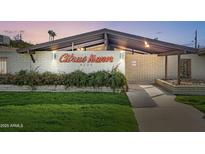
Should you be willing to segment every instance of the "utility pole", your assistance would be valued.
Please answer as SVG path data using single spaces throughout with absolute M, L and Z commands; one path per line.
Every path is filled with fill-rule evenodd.
M 197 40 L 198 42 L 197 30 L 195 30 L 195 40 L 194 38 L 195 42 L 195 48 L 198 48 L 197 44 L 198 44 Z

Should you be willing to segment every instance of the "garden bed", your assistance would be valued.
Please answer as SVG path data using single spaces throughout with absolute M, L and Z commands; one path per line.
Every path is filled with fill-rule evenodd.
M 181 80 L 180 85 L 188 85 L 193 86 L 198 85 L 205 86 L 205 80 L 197 80 L 191 79 L 193 80 Z M 177 85 L 177 80 L 166 80 L 166 82 L 171 83 L 169 84 Z
M 1 75 L 0 78 L 0 91 L 37 91 L 41 92 L 45 91 L 50 92 L 81 92 L 79 91 L 86 92 L 116 92 L 127 91 L 128 88 L 126 79 L 124 75 L 122 73 L 115 69 L 111 70 L 113 71 L 101 71 L 89 73 L 85 73 L 79 70 L 76 71 L 68 74 L 64 73 L 60 74 L 61 73 L 55 73 L 47 72 L 41 73 L 33 71 L 29 71 L 23 70 L 15 74 L 11 74 Z
M 205 95 L 205 84 L 202 82 L 197 84 L 197 83 L 196 81 L 194 85 L 193 83 L 194 79 L 191 83 L 190 81 L 188 82 L 182 81 L 181 83 L 183 84 L 177 85 L 175 80 L 170 80 L 166 81 L 161 79 L 157 79 L 155 82 L 156 84 L 161 86 L 172 93 L 178 95 Z
M 176 99 L 177 102 L 179 102 L 191 105 L 199 110 L 204 113 L 205 113 L 205 96 L 177 96 Z M 205 119 L 205 114 L 204 117 Z

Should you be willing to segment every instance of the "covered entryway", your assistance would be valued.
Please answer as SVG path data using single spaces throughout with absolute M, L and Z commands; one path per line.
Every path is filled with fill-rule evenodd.
M 151 54 L 133 54 L 129 52 L 130 53 L 126 53 L 126 64 L 125 62 L 126 70 L 126 77 L 129 83 L 152 83 L 156 80 L 154 79 L 163 78 L 164 78 L 165 69 L 164 60 L 165 60 L 164 57 Z
M 92 51 L 90 50 L 102 51 L 109 50 L 107 51 L 122 50 L 127 52 L 126 59 L 126 75 L 129 82 L 149 81 L 153 82 L 154 79 L 161 78 L 168 79 L 168 56 L 177 55 L 177 65 L 176 72 L 177 83 L 180 84 L 180 75 L 181 69 L 180 65 L 181 61 L 181 54 L 194 54 L 198 53 L 198 49 L 157 40 L 130 34 L 108 29 L 102 29 L 86 33 L 48 42 L 35 45 L 28 48 L 20 49 L 19 48 L 18 53 L 28 53 L 35 64 L 35 51 L 51 51 L 55 50 L 72 51 Z

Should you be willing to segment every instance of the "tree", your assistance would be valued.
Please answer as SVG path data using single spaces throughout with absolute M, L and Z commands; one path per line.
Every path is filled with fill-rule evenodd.
M 26 48 L 32 46 L 33 44 L 26 42 L 22 40 L 11 40 L 10 43 L 11 47 L 20 48 Z

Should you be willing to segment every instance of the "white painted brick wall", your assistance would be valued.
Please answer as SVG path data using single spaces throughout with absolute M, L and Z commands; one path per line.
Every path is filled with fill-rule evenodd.
M 205 80 L 205 56 L 199 56 L 195 54 L 189 54 L 187 55 L 182 55 L 181 58 L 190 59 L 191 59 L 191 66 L 192 78 L 195 79 L 200 79 Z M 177 76 L 177 56 L 168 56 L 168 78 L 176 78 Z
M 125 71 L 125 63 L 124 59 L 125 57 L 125 53 L 122 53 L 122 58 L 119 51 L 103 51 L 99 52 L 91 51 L 76 51 L 72 52 L 62 51 L 56 51 L 56 60 L 53 60 L 53 52 L 49 51 L 44 51 L 42 52 L 36 52 L 36 54 L 34 54 L 34 57 L 36 61 L 36 63 L 32 63 L 32 69 L 34 69 L 38 68 L 39 73 L 40 72 L 49 71 L 59 73 L 69 73 L 74 71 L 78 69 L 88 73 L 91 72 L 95 72 L 99 70 L 102 70 L 111 71 L 113 67 L 117 66 L 119 63 L 119 69 L 123 74 Z M 101 63 L 82 63 L 82 65 L 79 64 L 81 63 L 63 63 L 59 62 L 59 57 L 65 53 L 73 54 L 71 53 L 73 53 L 79 56 L 83 56 L 87 55 L 88 56 L 92 54 L 94 54 L 98 56 L 112 56 L 114 57 L 113 62 Z
M 147 55 L 135 54 L 133 55 L 127 52 L 126 57 L 126 76 L 129 82 L 154 82 L 155 79 L 160 78 L 164 78 L 165 76 L 165 57 L 161 56 L 153 55 Z M 200 79 L 205 80 L 205 56 L 199 56 L 195 54 L 189 54 L 187 55 L 182 55 L 181 58 L 186 58 L 191 59 L 191 66 L 192 78 L 195 79 Z M 168 56 L 168 78 L 171 78 L 176 79 L 177 77 L 177 56 L 175 55 L 173 56 Z M 133 66 L 131 65 L 131 61 L 136 61 L 137 66 Z
M 123 73 L 125 73 L 125 63 L 124 59 L 125 57 L 125 53 L 121 53 L 117 51 L 113 52 L 114 51 L 91 52 L 93 51 L 79 52 L 69 52 L 70 54 L 73 53 L 77 54 L 77 53 L 83 56 L 92 54 L 96 54 L 98 56 L 113 56 L 114 58 L 113 62 L 101 63 L 91 63 L 87 64 L 87 63 L 81 65 L 78 63 L 60 63 L 59 60 L 60 56 L 65 53 L 69 53 L 68 52 L 62 51 L 57 51 L 56 54 L 57 55 L 56 60 L 53 60 L 53 53 L 50 51 L 37 52 L 33 55 L 36 61 L 34 64 L 32 61 L 30 55 L 26 54 L 19 54 L 14 51 L 10 51 L 12 52 L 0 52 L 0 57 L 7 57 L 7 67 L 8 73 L 13 73 L 17 72 L 21 70 L 36 70 L 36 69 L 40 72 L 51 71 L 49 72 L 64 73 L 64 72 L 68 73 L 72 72 L 78 69 L 88 73 L 90 72 L 94 72 L 100 70 L 102 70 L 111 71 L 113 67 L 114 67 L 119 64 L 119 70 Z
M 15 51 L 7 51 L 5 52 L 0 52 L 0 57 L 7 57 L 7 72 L 9 73 L 13 73 L 17 72 L 21 70 L 30 70 L 31 63 L 30 56 L 27 54 L 19 54 Z
M 96 64 L 92 66 L 84 66 L 82 67 L 78 65 L 72 64 L 62 64 L 58 62 L 59 56 L 57 53 L 57 61 L 55 62 L 52 61 L 52 51 L 46 51 L 42 52 L 38 51 L 34 56 L 36 63 L 32 63 L 30 56 L 27 54 L 18 54 L 14 51 L 8 52 L 0 52 L 0 57 L 8 57 L 7 61 L 8 71 L 10 73 L 18 72 L 18 71 L 27 69 L 27 70 L 39 68 L 38 70 L 41 72 L 47 71 L 58 72 L 70 72 L 77 69 L 82 69 L 86 72 L 90 72 L 95 71 L 101 69 L 107 70 L 111 70 L 113 66 L 116 66 L 121 61 L 120 67 L 121 71 L 125 71 L 128 81 L 133 82 L 154 82 L 155 79 L 160 78 L 164 78 L 165 62 L 165 58 L 161 56 L 153 55 L 148 55 L 134 54 L 126 53 L 125 59 L 126 63 L 125 65 L 119 58 L 119 52 L 115 51 L 114 56 L 118 57 L 118 60 L 111 65 L 107 63 L 101 64 Z M 205 56 L 191 55 L 182 55 L 182 58 L 191 58 L 192 68 L 192 79 L 205 79 Z M 168 56 L 168 78 L 177 78 L 177 56 Z M 131 61 L 136 61 L 136 66 L 132 66 Z M 113 54 L 113 51 L 107 51 L 106 50 L 107 54 Z M 56 51 L 58 52 L 62 54 L 62 51 Z M 100 54 L 100 51 L 94 53 Z M 102 52 L 103 55 L 107 55 L 105 53 Z

